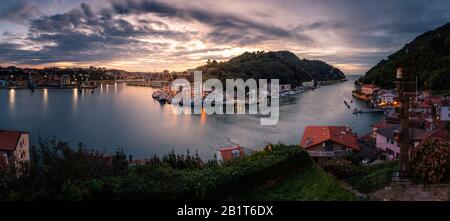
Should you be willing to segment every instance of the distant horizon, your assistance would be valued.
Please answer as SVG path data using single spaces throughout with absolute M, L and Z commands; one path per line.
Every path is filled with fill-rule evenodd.
M 111 70 L 119 70 L 128 72 L 133 73 L 138 73 L 136 72 L 145 73 L 153 73 L 157 72 L 158 73 L 162 72 L 166 70 L 170 72 L 183 72 L 189 70 L 187 69 L 182 71 L 179 71 L 166 69 L 159 71 L 132 71 L 124 69 L 116 68 L 110 68 L 102 66 L 92 66 L 94 65 L 87 66 L 83 66 L 63 67 L 52 66 L 44 67 L 22 67 L 15 65 L 4 66 L 0 65 L 1 68 L 6 68 L 14 66 L 15 67 L 23 69 L 33 69 L 42 70 L 46 68 L 57 68 L 64 69 L 79 68 L 83 68 L 85 69 L 91 67 L 99 68 L 103 68 Z M 344 72 L 344 75 L 347 76 L 363 76 L 366 74 L 364 73 L 356 73 L 348 74 Z M 194 68 L 190 68 L 188 69 L 193 69 Z
M 356 1 L 329 0 L 325 1 L 306 0 L 300 1 L 260 1 L 252 0 L 241 2 L 222 0 L 215 1 L 141 0 L 69 0 L 52 1 L 48 0 L 4 0 L 0 6 L 0 66 L 12 66 L 36 68 L 53 67 L 77 67 L 98 66 L 135 72 L 152 72 L 167 69 L 171 71 L 182 71 L 202 65 L 208 60 L 224 61 L 248 51 L 291 51 L 300 58 L 323 61 L 336 67 L 348 75 L 365 73 L 380 61 L 401 48 L 419 35 L 450 22 L 450 2 L 445 0 L 415 1 L 404 0 Z

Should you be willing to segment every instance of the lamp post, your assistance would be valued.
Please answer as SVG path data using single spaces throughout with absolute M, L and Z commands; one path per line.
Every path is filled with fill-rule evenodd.
M 402 68 L 397 68 L 397 79 L 396 83 L 397 97 L 397 101 L 399 104 L 400 129 L 399 134 L 398 141 L 400 144 L 400 172 L 408 172 L 410 168 L 409 161 L 410 136 L 411 136 L 409 122 L 409 103 L 414 95 L 415 97 L 415 82 L 409 82 L 405 81 L 403 70 Z
M 400 104 L 399 110 L 400 122 L 400 131 L 399 135 L 400 149 L 400 171 L 405 172 L 409 170 L 409 112 L 409 99 L 405 96 L 403 76 L 403 72 L 402 68 L 397 68 L 397 79 L 396 83 L 397 89 L 397 94 L 398 92 L 397 99 Z

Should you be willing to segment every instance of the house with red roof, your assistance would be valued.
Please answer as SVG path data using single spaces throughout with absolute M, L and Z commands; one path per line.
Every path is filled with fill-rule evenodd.
M 219 149 L 217 156 L 219 162 L 227 162 L 243 157 L 245 154 L 243 147 L 237 145 L 235 146 L 223 147 Z
M 344 155 L 350 152 L 356 152 L 360 150 L 360 144 L 358 143 L 356 134 L 354 134 L 349 126 L 307 126 L 302 137 L 301 141 L 300 146 L 308 151 L 309 154 L 314 157 L 335 157 L 339 155 Z
M 373 84 L 366 84 L 361 87 L 361 92 L 366 95 L 369 95 L 370 96 L 374 94 L 374 92 L 378 91 L 379 89 L 380 88 Z
M 398 140 L 400 131 L 400 124 L 393 124 L 390 126 L 386 124 L 379 128 L 375 131 L 376 135 L 375 138 L 376 144 L 376 148 L 382 151 L 386 157 L 387 160 L 393 160 L 398 158 L 400 154 L 400 144 Z M 433 138 L 437 138 L 448 139 L 449 133 L 447 129 L 441 124 L 436 128 L 426 129 L 429 128 L 425 125 L 419 124 L 413 121 L 410 121 L 410 138 L 411 142 L 410 147 L 410 151 L 411 151 L 420 144 L 428 140 Z M 429 122 L 424 120 L 423 122 Z
M 410 107 L 409 111 L 411 115 L 411 117 L 415 117 L 425 119 L 427 119 L 431 121 L 433 117 L 432 115 L 433 111 L 433 104 L 423 101 L 425 102 L 414 102 Z
M 10 131 L 0 130 L 0 167 L 5 166 L 9 164 L 23 161 L 27 161 L 30 159 L 29 150 L 29 133 L 20 131 Z

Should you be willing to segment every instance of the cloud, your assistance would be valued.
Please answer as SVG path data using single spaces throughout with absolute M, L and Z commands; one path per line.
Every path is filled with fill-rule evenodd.
M 64 11 L 46 14 L 39 17 L 39 9 L 29 3 L 15 3 L 5 8 L 0 7 L 0 22 L 5 20 L 27 25 L 26 34 L 15 32 L 14 26 L 5 26 L 0 29 L 3 34 L 0 38 L 0 61 L 10 63 L 35 65 L 55 62 L 98 63 L 121 63 L 132 61 L 142 67 L 159 68 L 190 67 L 203 63 L 205 58 L 218 58 L 222 59 L 237 55 L 247 50 L 290 50 L 302 57 L 318 59 L 335 64 L 368 68 L 412 40 L 418 35 L 450 21 L 450 2 L 443 0 L 431 0 L 426 2 L 417 0 L 379 1 L 366 0 L 288 1 L 251 0 L 241 2 L 221 0 L 212 1 L 181 1 L 169 0 L 165 1 L 141 0 L 112 0 L 108 1 L 93 1 L 89 4 L 82 3 L 76 7 L 65 5 Z M 69 4 L 62 0 L 59 4 Z M 47 6 L 43 2 L 40 7 Z
M 129 0 L 125 1 L 115 1 L 112 3 L 114 11 L 119 14 L 133 14 L 154 13 L 162 17 L 178 18 L 185 20 L 193 20 L 207 25 L 213 28 L 213 29 L 207 36 L 211 42 L 226 43 L 232 42 L 241 45 L 246 45 L 252 42 L 259 42 L 267 39 L 268 38 L 291 38 L 303 43 L 311 43 L 313 40 L 307 36 L 300 34 L 291 32 L 290 30 L 272 25 L 259 22 L 234 15 L 228 13 L 218 12 L 211 10 L 203 10 L 188 8 L 178 8 L 165 3 L 153 1 L 136 1 Z
M 25 24 L 26 23 L 31 19 L 36 16 L 40 15 L 41 13 L 37 6 L 27 3 L 21 2 L 16 4 L 11 7 L 7 8 L 0 12 L 0 21 L 3 20 L 15 23 Z
M 48 16 L 44 16 L 30 21 L 30 26 L 28 35 L 24 40 L 24 45 L 16 45 L 16 51 L 11 50 L 10 53 L 4 53 L 0 54 L 0 59 L 25 64 L 42 64 L 61 61 L 79 62 L 83 61 L 108 61 L 112 59 L 120 59 L 131 58 L 135 56 L 150 55 L 164 50 L 167 45 L 163 43 L 146 44 L 138 38 L 151 38 L 172 39 L 180 41 L 189 39 L 189 33 L 183 33 L 171 30 L 162 22 L 149 19 L 141 19 L 135 24 L 123 18 L 115 17 L 105 9 L 99 13 L 94 13 L 90 6 L 83 3 L 79 8 L 71 10 L 65 13 Z M 33 44 L 42 45 L 38 51 L 23 49 L 25 44 Z M 164 29 L 153 29 L 153 24 Z M 2 45 L 5 47 L 9 45 Z
M 159 20 L 155 20 L 141 15 L 153 14 L 160 18 L 179 19 L 190 22 L 195 21 L 211 29 L 204 34 L 202 40 L 216 44 L 231 44 L 243 46 L 275 38 L 286 38 L 305 43 L 312 42 L 310 38 L 289 31 L 278 27 L 242 18 L 235 15 L 186 8 L 182 9 L 163 3 L 152 1 L 133 1 L 129 0 L 121 2 L 114 1 L 111 6 L 95 11 L 87 4 L 83 3 L 79 7 L 64 13 L 46 16 L 30 20 L 29 32 L 23 44 L 40 44 L 40 51 L 22 49 L 24 45 L 16 52 L 0 55 L 0 58 L 7 61 L 20 63 L 41 64 L 60 61 L 82 61 L 83 59 L 93 61 L 106 61 L 110 59 L 120 59 L 130 54 L 136 56 L 153 54 L 155 49 L 163 49 L 161 42 L 145 43 L 138 38 L 171 40 L 181 42 L 188 42 L 196 37 L 196 31 L 180 31 L 174 30 L 167 24 Z M 196 51 L 204 53 L 215 50 L 203 49 Z M 181 55 L 188 51 L 170 54 L 174 55 Z M 132 21 L 133 15 L 139 19 Z M 21 55 L 24 59 L 18 59 Z

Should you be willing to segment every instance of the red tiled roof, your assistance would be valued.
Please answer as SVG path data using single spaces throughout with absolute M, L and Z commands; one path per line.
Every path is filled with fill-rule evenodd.
M 347 128 L 344 126 L 306 126 L 301 142 L 301 146 L 305 148 L 309 148 L 317 145 L 329 140 L 333 142 L 338 143 L 342 145 L 352 149 L 359 150 L 360 148 L 355 135 L 351 131 L 347 131 Z
M 239 155 L 238 158 L 243 157 L 244 155 L 244 151 L 243 147 L 239 146 L 233 146 L 220 148 L 220 153 L 222 158 L 224 162 L 232 160 L 236 158 L 237 157 L 233 156 L 233 152 L 234 150 L 238 150 L 239 151 Z
M 432 138 L 436 138 L 438 137 L 444 139 L 448 139 L 449 133 L 449 131 L 445 128 L 439 128 L 434 130 L 425 132 L 426 131 L 418 131 L 420 130 L 413 131 L 412 138 L 412 140 L 423 142 Z
M 376 85 L 372 84 L 366 84 L 361 87 L 370 88 L 375 89 L 373 88 L 378 88 Z
M 371 126 L 374 127 L 378 129 L 389 128 L 387 127 L 391 127 L 395 124 L 390 123 L 385 120 L 383 120 L 381 121 L 376 123 Z
M 13 151 L 17 148 L 16 147 L 21 135 L 28 132 L 12 131 L 0 131 L 0 150 L 7 151 Z

